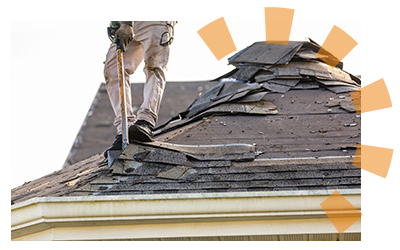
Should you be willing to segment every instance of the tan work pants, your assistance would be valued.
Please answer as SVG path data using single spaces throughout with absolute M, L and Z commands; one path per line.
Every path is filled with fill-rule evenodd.
M 171 38 L 172 28 L 166 24 L 168 21 L 135 21 L 133 25 L 134 36 L 134 40 L 126 46 L 124 54 L 125 91 L 126 109 L 127 113 L 128 127 L 135 123 L 138 120 L 145 120 L 154 126 L 157 120 L 166 81 L 165 74 L 169 57 L 170 45 L 163 46 L 159 43 L 165 43 Z M 117 64 L 117 55 L 114 43 L 110 47 L 106 57 L 104 73 L 108 95 L 115 114 L 114 124 L 117 128 L 118 134 L 122 134 L 121 111 L 119 97 L 119 86 Z M 133 74 L 144 58 L 145 63 L 144 70 L 146 77 L 143 94 L 143 102 L 137 113 L 137 117 L 133 114 L 131 100 L 131 89 L 129 75 Z M 172 20 L 168 22 L 172 24 Z

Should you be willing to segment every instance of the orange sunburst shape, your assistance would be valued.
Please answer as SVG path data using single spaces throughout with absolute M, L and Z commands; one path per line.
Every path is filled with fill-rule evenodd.
M 352 165 L 372 173 L 381 177 L 386 178 L 390 167 L 393 154 L 393 149 L 392 149 L 363 145 L 358 145 Z M 392 107 L 391 99 L 385 83 L 383 79 L 379 80 L 351 93 L 351 96 L 357 113 L 363 113 Z
M 341 29 L 335 25 L 330 32 L 328 36 L 321 47 L 321 48 L 317 54 L 319 58 L 332 67 L 334 67 L 344 59 L 347 55 L 358 43 L 354 39 Z
M 267 44 L 277 44 L 288 45 L 288 43 L 290 36 L 293 19 L 294 13 L 294 9 L 279 8 L 273 7 L 265 7 L 265 19 L 266 41 Z
M 227 55 L 237 50 L 224 18 L 222 17 L 205 26 L 198 31 L 198 33 L 218 61 Z
M 356 208 L 345 198 L 337 191 L 334 191 L 327 199 L 320 204 L 323 209 L 334 226 L 339 233 L 340 234 L 347 230 L 350 227 L 359 219 L 360 219 L 362 215 L 360 211 Z

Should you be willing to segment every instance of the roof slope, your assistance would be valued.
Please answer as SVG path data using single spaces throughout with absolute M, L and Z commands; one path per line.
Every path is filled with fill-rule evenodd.
M 113 123 L 114 115 L 104 83 L 101 84 L 80 130 L 77 136 L 66 160 L 64 166 L 74 164 L 86 158 L 99 152 L 103 151 L 111 145 L 115 139 L 116 129 Z M 179 112 L 185 109 L 202 90 L 207 90 L 217 83 L 205 81 L 194 81 L 192 82 L 167 82 L 165 89 L 158 120 L 156 126 L 165 123 Z M 143 100 L 143 84 L 131 84 L 132 104 L 134 112 L 138 110 Z
M 236 152 L 227 152 L 218 158 L 195 158 L 191 155 L 182 156 L 183 148 L 166 154 L 151 148 L 140 150 L 127 149 L 124 157 L 120 158 L 111 168 L 112 172 L 74 191 L 71 195 L 109 195 L 142 194 L 228 192 L 272 191 L 285 190 L 316 190 L 361 188 L 361 169 L 352 166 L 356 145 L 360 140 L 360 118 L 354 113 L 349 113 L 338 106 L 332 107 L 324 106 L 335 100 L 344 100 L 327 91 L 315 90 L 300 91 L 290 91 L 285 95 L 271 94 L 268 100 L 273 101 L 280 113 L 273 115 L 260 115 L 244 114 L 236 115 L 216 114 L 159 135 L 158 140 L 180 145 L 213 145 L 214 150 L 210 150 L 209 154 L 217 154 L 218 145 L 226 146 L 245 143 L 248 147 L 253 146 L 254 157 L 246 158 Z M 309 96 L 319 97 L 316 99 L 305 98 Z M 190 172 L 189 179 L 183 174 Z M 159 156 L 156 160 L 150 155 Z M 131 149 L 138 146 L 131 144 Z
M 111 167 L 111 172 L 67 194 L 67 196 L 114 195 L 157 194 L 186 193 L 246 192 L 259 191 L 304 190 L 317 190 L 361 188 L 360 170 L 351 165 L 352 161 L 348 158 L 326 159 L 315 159 L 269 160 L 245 162 L 241 161 L 227 160 L 202 161 L 192 160 L 180 165 L 175 165 L 171 163 L 149 162 L 138 162 L 133 159 L 118 160 L 116 164 Z
M 248 143 L 257 145 L 257 150 L 265 152 L 257 158 L 288 158 L 311 157 L 344 156 L 354 156 L 357 143 L 361 141 L 361 116 L 353 113 L 346 112 L 349 94 L 343 94 L 339 96 L 331 92 L 318 89 L 314 90 L 291 90 L 285 94 L 269 93 L 256 105 L 263 102 L 272 103 L 276 108 L 274 114 L 253 114 L 244 112 L 240 114 L 227 112 L 223 113 L 210 113 L 203 117 L 198 117 L 188 124 L 184 119 L 178 122 L 170 122 L 171 126 L 165 126 L 156 132 L 161 141 L 182 144 L 211 144 Z
M 228 60 L 238 68 L 224 76 L 206 92 L 200 95 L 183 111 L 166 123 L 158 127 L 155 132 L 157 143 L 130 144 L 113 165 L 108 169 L 98 155 L 87 163 L 82 162 L 53 173 L 59 180 L 50 181 L 51 175 L 12 190 L 12 202 L 19 202 L 33 197 L 58 196 L 188 193 L 268 191 L 284 190 L 359 189 L 361 185 L 361 170 L 351 165 L 356 148 L 361 139 L 361 116 L 356 114 L 349 92 L 360 88 L 361 79 L 338 68 L 332 68 L 314 56 L 317 45 L 312 42 L 292 42 L 287 48 L 263 43 L 256 43 Z
M 89 182 L 108 169 L 107 163 L 103 163 L 104 158 L 101 154 L 97 154 L 75 164 L 66 167 L 35 180 L 27 182 L 22 185 L 11 190 L 11 204 L 15 204 L 27 200 L 38 197 L 53 197 L 62 196 L 74 189 L 84 185 Z

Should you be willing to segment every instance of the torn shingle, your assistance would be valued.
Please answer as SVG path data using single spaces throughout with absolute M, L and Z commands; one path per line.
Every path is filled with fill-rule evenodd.
M 292 90 L 300 89 L 304 90 L 313 89 L 318 89 L 320 87 L 319 84 L 312 82 L 301 82 L 299 83 L 295 86 L 290 89 L 294 89 Z
M 264 92 L 260 92 L 252 94 L 247 95 L 242 98 L 238 99 L 237 101 L 238 103 L 255 102 L 261 101 L 263 98 L 268 92 L 269 91 L 262 91 Z
M 212 145 L 182 145 L 166 143 L 158 142 L 153 142 L 151 143 L 146 143 L 146 145 L 157 147 L 161 147 L 165 149 L 176 151 L 180 152 L 197 160 L 205 161 L 224 160 L 243 161 L 254 160 L 256 156 L 255 146 L 247 144 L 234 144 Z
M 256 74 L 256 72 L 260 70 L 260 67 L 258 66 L 241 66 L 237 72 L 236 72 L 232 75 L 229 77 L 235 78 L 235 79 L 247 82 L 248 81 Z
M 278 84 L 276 84 L 272 82 L 268 81 L 269 82 L 264 82 L 262 83 L 264 88 L 273 92 L 281 93 L 285 93 L 291 89 L 291 86 L 286 86 Z
M 162 172 L 157 175 L 157 178 L 161 178 L 177 180 L 186 170 L 186 168 L 182 167 L 176 167 L 172 169 L 165 172 Z
M 176 165 L 181 165 L 187 161 L 186 155 L 179 152 L 169 151 L 170 150 L 157 149 L 153 149 L 151 150 L 136 154 L 132 157 L 137 161 L 141 162 L 156 163 L 162 163 Z
M 171 179 L 174 180 L 183 179 L 187 179 L 191 177 L 189 176 L 194 176 L 198 173 L 197 172 L 195 169 L 188 167 L 180 166 L 178 166 L 164 172 L 160 172 L 157 176 L 157 178 Z
M 277 64 L 286 64 L 295 54 L 301 47 L 303 43 L 301 42 L 289 42 L 288 45 L 274 44 L 268 44 L 264 42 L 257 42 L 244 50 L 238 53 L 232 57 L 229 61 L 230 64 L 247 63 L 270 64 L 270 65 Z

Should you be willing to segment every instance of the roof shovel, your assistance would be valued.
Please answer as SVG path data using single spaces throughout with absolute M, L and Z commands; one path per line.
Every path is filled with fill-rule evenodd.
M 127 119 L 126 111 L 125 88 L 125 79 L 124 72 L 123 53 L 125 49 L 123 45 L 118 36 L 113 37 L 110 33 L 110 28 L 109 31 L 109 37 L 116 45 L 117 58 L 118 76 L 119 81 L 120 103 L 121 116 L 122 128 L 122 151 L 108 151 L 108 166 L 110 167 L 114 161 L 118 158 L 121 152 L 128 146 L 129 142 L 128 136 Z
M 117 40 L 116 47 L 117 53 L 118 75 L 119 81 L 120 103 L 121 114 L 122 130 L 123 130 L 122 137 L 123 138 L 122 147 L 123 151 L 126 148 L 129 143 L 128 136 L 127 119 L 126 110 L 125 89 L 125 81 L 124 70 L 123 55 L 124 49 L 120 44 L 119 40 Z

